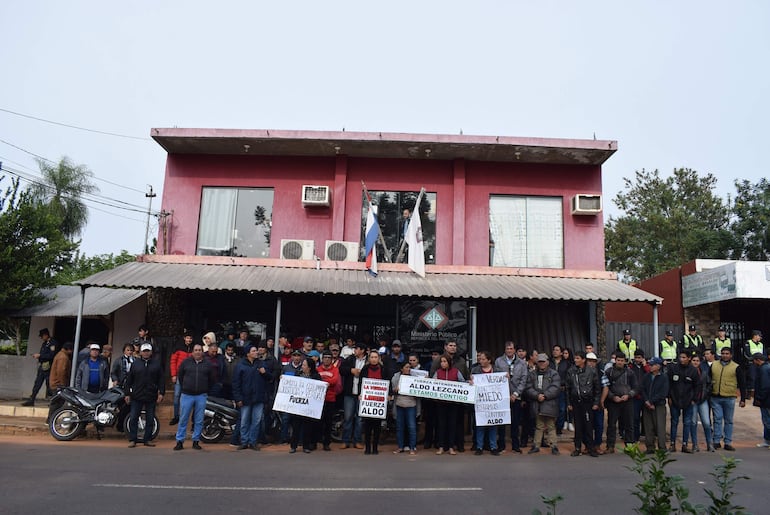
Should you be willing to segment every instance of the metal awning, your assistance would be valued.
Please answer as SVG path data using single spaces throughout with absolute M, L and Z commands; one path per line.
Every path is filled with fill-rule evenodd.
M 411 272 L 384 270 L 376 278 L 361 269 L 286 267 L 231 264 L 178 263 L 170 262 L 132 262 L 107 271 L 100 272 L 76 283 L 90 287 L 129 288 L 161 288 L 212 291 L 246 291 L 288 294 L 297 293 L 463 299 L 511 299 L 646 302 L 659 305 L 661 298 L 637 288 L 622 283 L 613 278 L 524 276 L 487 273 L 428 273 L 422 278 Z
M 75 317 L 78 313 L 78 306 L 80 302 L 80 286 L 59 286 L 55 288 L 44 290 L 43 294 L 48 300 L 43 304 L 27 308 L 14 313 L 13 317 Z M 83 316 L 108 316 L 122 307 L 146 294 L 145 289 L 123 289 L 94 287 L 86 290 L 85 300 L 83 312 Z

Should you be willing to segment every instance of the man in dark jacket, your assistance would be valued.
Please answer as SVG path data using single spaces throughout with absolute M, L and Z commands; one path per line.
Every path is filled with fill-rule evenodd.
M 532 413 L 536 420 L 536 427 L 533 444 L 528 454 L 540 452 L 539 448 L 541 440 L 545 439 L 545 444 L 551 447 L 552 454 L 558 455 L 559 451 L 557 445 L 555 431 L 555 421 L 559 412 L 558 397 L 561 390 L 561 383 L 558 373 L 553 369 L 549 367 L 549 359 L 546 353 L 542 353 L 537 356 L 536 369 L 529 373 L 525 389 L 525 397 L 530 403 Z
M 670 444 L 669 451 L 676 452 L 677 429 L 680 417 L 683 413 L 683 435 L 682 452 L 687 453 L 691 452 L 687 445 L 690 432 L 690 428 L 693 423 L 694 407 L 693 401 L 698 381 L 698 375 L 696 370 L 690 366 L 691 356 L 688 351 L 681 351 L 679 355 L 679 361 L 669 365 L 666 369 L 666 373 L 670 382 L 669 389 L 670 427 Z
M 134 361 L 126 374 L 125 380 L 126 396 L 126 402 L 130 404 L 130 414 L 128 439 L 130 448 L 136 447 L 138 422 L 141 411 L 144 407 L 145 413 L 145 429 L 143 445 L 154 448 L 155 444 L 151 442 L 156 408 L 156 404 L 162 401 L 165 391 L 164 375 L 159 360 L 152 358 L 152 345 L 148 343 L 142 343 L 140 349 L 140 359 Z
M 86 390 L 91 393 L 98 393 L 108 389 L 110 374 L 108 361 L 101 357 L 101 349 L 98 344 L 94 343 L 89 345 L 89 358 L 79 364 L 76 373 L 74 385 L 77 388 Z
M 650 372 L 644 376 L 641 387 L 642 398 L 644 405 L 643 420 L 647 453 L 651 454 L 655 452 L 656 440 L 659 449 L 665 450 L 666 401 L 669 391 L 669 381 L 661 372 L 663 361 L 660 357 L 654 357 L 649 360 Z
M 360 373 L 366 363 L 366 352 L 364 343 L 357 342 L 354 348 L 354 354 L 346 358 L 340 366 L 340 376 L 343 381 L 344 409 L 343 444 L 341 448 L 344 449 L 348 448 L 352 445 L 356 448 L 364 448 L 361 444 L 362 430 L 362 423 L 361 419 L 358 415 L 358 404 L 360 392 Z
M 264 346 L 260 349 L 253 345 L 248 347 L 245 358 L 240 361 L 236 367 L 233 377 L 233 397 L 241 411 L 240 418 L 241 449 L 261 450 L 257 439 L 268 391 L 272 384 L 272 371 L 270 365 L 266 360 Z
M 607 408 L 608 413 L 607 436 L 607 453 L 614 453 L 619 419 L 624 432 L 624 440 L 629 445 L 633 440 L 633 399 L 638 388 L 636 381 L 636 375 L 626 367 L 626 356 L 621 353 L 616 356 L 614 365 L 605 372 L 607 386 L 603 388 L 602 397 L 602 402 Z
M 756 446 L 761 447 L 770 447 L 770 363 L 767 362 L 767 355 L 760 353 L 753 354 L 753 364 L 757 367 L 756 372 L 754 390 L 754 405 L 760 408 L 761 418 L 763 426 L 763 441 Z
M 35 399 L 44 382 L 46 385 L 46 395 L 50 396 L 52 392 L 50 386 L 50 370 L 52 362 L 59 349 L 57 342 L 51 338 L 48 328 L 44 328 L 39 331 L 39 337 L 42 339 L 41 350 L 31 356 L 38 361 L 37 375 L 33 386 L 32 395 L 22 403 L 22 406 L 34 406 Z
M 193 416 L 193 429 L 192 440 L 194 449 L 201 450 L 199 443 L 203 425 L 205 408 L 208 393 L 210 386 L 214 381 L 214 371 L 209 361 L 204 359 L 203 345 L 197 342 L 193 347 L 192 355 L 182 362 L 177 371 L 177 380 L 181 387 L 181 397 L 180 401 L 181 413 L 179 424 L 176 435 L 176 442 L 175 451 L 182 450 L 188 422 L 192 412 Z
M 585 438 L 592 431 L 594 414 L 598 412 L 601 396 L 601 383 L 596 368 L 586 366 L 585 351 L 577 350 L 574 356 L 575 364 L 568 370 L 566 380 L 566 391 L 569 405 L 567 409 L 573 413 L 575 430 L 574 435 L 574 443 L 575 449 L 570 456 L 580 456 L 583 442 L 585 442 L 590 456 L 598 458 L 598 452 L 590 438 Z

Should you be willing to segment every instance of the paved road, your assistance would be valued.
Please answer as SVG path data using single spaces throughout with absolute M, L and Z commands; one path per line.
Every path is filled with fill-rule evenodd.
M 343 450 L 289 455 L 287 446 L 268 446 L 260 452 L 235 450 L 224 443 L 206 447 L 200 452 L 187 448 L 181 452 L 172 452 L 173 441 L 161 440 L 156 448 L 127 449 L 123 440 L 81 440 L 62 444 L 44 436 L 22 437 L 0 436 L 0 513 L 176 513 L 181 514 L 250 512 L 300 515 L 305 513 L 332 514 L 422 513 L 426 514 L 531 513 L 533 508 L 542 508 L 538 493 L 562 493 L 566 498 L 558 513 L 618 514 L 631 512 L 637 503 L 628 491 L 637 478 L 624 467 L 631 461 L 621 453 L 597 458 L 541 455 L 474 456 L 470 453 L 439 456 L 424 450 L 416 456 L 394 455 L 390 445 L 378 456 L 365 456 L 361 451 Z M 753 479 L 738 483 L 739 500 L 754 513 L 767 513 L 768 469 L 770 450 L 752 448 L 747 445 L 730 454 L 743 459 L 739 471 Z M 668 470 L 685 475 L 694 501 L 704 502 L 703 486 L 711 485 L 710 468 L 720 460 L 720 453 L 701 453 L 694 455 L 675 454 L 676 461 Z

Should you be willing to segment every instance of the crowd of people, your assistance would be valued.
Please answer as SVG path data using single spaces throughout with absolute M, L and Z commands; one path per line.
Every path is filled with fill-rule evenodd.
M 199 450 L 207 397 L 229 400 L 240 415 L 230 443 L 240 449 L 258 450 L 267 443 L 273 403 L 281 374 L 327 382 L 321 419 L 280 413 L 281 427 L 276 443 L 288 445 L 290 453 L 330 450 L 333 416 L 340 410 L 344 412 L 341 449 L 363 449 L 365 454 L 379 454 L 381 420 L 358 416 L 362 378 L 382 379 L 390 383 L 389 399 L 396 425 L 397 453 L 417 454 L 418 419 L 424 428 L 423 449 L 451 455 L 465 451 L 466 429 L 472 431 L 471 450 L 479 456 L 487 450 L 494 456 L 509 448 L 513 453 L 540 453 L 542 448 L 559 455 L 558 437 L 565 431 L 572 432 L 573 456 L 587 454 L 593 457 L 616 452 L 619 435 L 625 445 L 644 440 L 648 453 L 660 448 L 668 452 L 733 451 L 733 419 L 736 401 L 741 408 L 751 399 L 760 409 L 764 432 L 759 447 L 770 447 L 770 364 L 760 331 L 752 331 L 752 338 L 737 346 L 725 337 L 724 326 L 710 343 L 705 343 L 693 325 L 678 343 L 669 330 L 658 345 L 658 355 L 648 358 L 626 329 L 608 363 L 599 359 L 591 343 L 576 352 L 554 344 L 547 354 L 505 341 L 503 354 L 496 357 L 486 349 L 477 352 L 476 361 L 469 365 L 452 340 L 426 358 L 406 351 L 400 340 L 359 343 L 352 335 L 323 342 L 310 337 L 295 341 L 282 334 L 277 343 L 271 338 L 262 341 L 251 337 L 248 330 L 229 331 L 220 342 L 214 332 L 205 333 L 199 342 L 189 331 L 171 355 L 167 368 L 174 388 L 172 425 L 177 425 L 175 450 L 183 450 L 190 420 L 192 448 Z M 124 388 L 134 418 L 142 409 L 151 415 L 165 394 L 166 363 L 162 363 L 146 327 L 142 326 L 135 341 L 125 344 L 121 356 L 111 359 L 111 350 L 91 342 L 76 359 L 75 386 L 96 394 L 114 384 Z M 472 406 L 456 402 L 414 397 L 398 392 L 401 376 L 418 375 L 451 382 L 472 382 L 475 375 L 498 372 L 507 374 L 511 424 L 492 426 L 475 426 Z M 46 380 L 49 390 L 69 384 L 72 343 L 65 343 L 60 349 L 46 328 L 40 331 L 42 350 L 33 356 L 41 362 L 29 406 Z M 130 433 L 128 446 L 135 447 L 138 435 Z M 153 446 L 148 433 L 143 444 Z M 699 424 L 704 438 L 699 446 Z

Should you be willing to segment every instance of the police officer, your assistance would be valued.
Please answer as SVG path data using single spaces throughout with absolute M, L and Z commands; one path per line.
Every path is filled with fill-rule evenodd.
M 40 352 L 31 356 L 38 361 L 37 373 L 31 396 L 22 403 L 22 406 L 34 406 L 36 397 L 44 381 L 46 384 L 46 396 L 51 396 L 51 392 L 49 378 L 52 361 L 59 349 L 58 343 L 50 336 L 50 331 L 46 328 L 42 328 L 39 333 L 42 343 Z
M 665 366 L 676 360 L 677 352 L 677 344 L 673 338 L 673 333 L 670 329 L 665 332 L 665 338 L 659 342 L 659 356 L 663 361 Z
M 712 341 L 711 347 L 716 355 L 721 355 L 721 348 L 728 347 L 732 349 L 732 343 L 730 338 L 726 337 L 726 331 L 724 326 L 720 325 L 718 329 L 718 334 L 716 338 Z
M 696 325 L 689 325 L 688 334 L 683 335 L 682 341 L 678 350 L 678 354 L 682 352 L 687 352 L 691 357 L 696 354 L 702 355 L 705 348 L 703 342 L 702 335 L 697 334 Z
M 637 342 L 631 338 L 631 333 L 629 329 L 625 329 L 623 332 L 623 338 L 618 341 L 618 345 L 617 350 L 621 352 L 626 356 L 626 360 L 631 361 L 637 348 Z
M 748 394 L 748 399 L 753 398 L 754 381 L 756 374 L 756 367 L 754 366 L 752 356 L 757 353 L 767 356 L 764 344 L 762 341 L 762 331 L 753 329 L 751 338 L 744 343 L 742 352 L 738 357 L 738 362 L 745 371 L 746 375 Z

